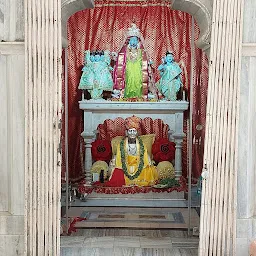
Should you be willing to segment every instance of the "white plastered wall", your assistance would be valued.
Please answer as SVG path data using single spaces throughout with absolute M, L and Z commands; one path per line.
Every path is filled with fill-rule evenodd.
M 237 227 L 237 256 L 244 256 L 249 255 L 248 247 L 252 240 L 256 238 L 256 158 L 256 78 L 256 4 L 255 0 L 246 0 L 244 8 L 243 41 L 241 80 L 240 107 L 239 140 L 239 155 L 238 178 Z
M 24 44 L 19 41 L 24 41 L 23 1 L 15 0 L 0 0 L 0 105 L 0 176 L 0 255 L 23 255 L 24 213 L 24 120 Z

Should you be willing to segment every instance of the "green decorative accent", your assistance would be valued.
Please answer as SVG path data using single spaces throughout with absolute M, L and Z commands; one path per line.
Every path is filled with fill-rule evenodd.
M 124 147 L 125 138 L 121 140 L 120 145 L 121 156 L 122 168 L 124 173 L 129 180 L 133 180 L 137 178 L 138 178 L 142 171 L 144 166 L 144 153 L 145 151 L 143 143 L 141 138 L 138 138 L 139 143 L 140 147 L 140 153 L 139 151 L 140 160 L 138 168 L 138 171 L 133 175 L 131 175 L 128 173 L 126 160 L 127 158 L 126 153 Z
M 170 179 L 172 178 L 164 178 L 166 179 L 162 179 L 159 183 L 159 184 L 164 185 L 166 185 L 166 188 L 176 187 L 180 186 L 179 182 L 174 178 Z

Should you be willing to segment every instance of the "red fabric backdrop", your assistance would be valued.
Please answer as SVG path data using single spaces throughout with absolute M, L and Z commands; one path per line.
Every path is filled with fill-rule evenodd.
M 161 64 L 161 59 L 167 50 L 173 52 L 176 62 L 178 62 L 183 70 L 182 80 L 185 88 L 189 91 L 190 81 L 191 53 L 191 15 L 182 12 L 171 10 L 169 4 L 162 1 L 153 1 L 143 2 L 119 1 L 95 1 L 96 5 L 94 9 L 80 11 L 72 16 L 68 22 L 68 38 L 69 42 L 68 53 L 68 111 L 69 117 L 68 121 L 69 165 L 70 180 L 75 180 L 82 176 L 83 170 L 83 155 L 82 150 L 83 144 L 83 140 L 80 135 L 83 130 L 83 113 L 79 108 L 78 101 L 81 100 L 81 92 L 78 88 L 82 70 L 85 50 L 108 50 L 118 52 L 124 40 L 125 33 L 133 21 L 140 29 L 146 42 L 144 46 L 147 51 L 149 56 L 154 62 L 153 66 L 156 71 L 156 82 L 159 78 L 159 73 L 156 68 Z M 193 177 L 197 178 L 200 174 L 202 167 L 203 149 L 205 121 L 206 101 L 208 72 L 207 59 L 200 49 L 196 49 L 195 56 L 193 85 L 194 87 L 193 139 L 194 143 L 193 152 Z M 186 176 L 187 168 L 187 139 L 185 139 L 183 147 L 183 164 L 184 176 Z M 188 128 L 188 113 L 185 113 L 184 131 L 186 132 Z M 197 26 L 195 29 L 197 38 L 199 32 Z

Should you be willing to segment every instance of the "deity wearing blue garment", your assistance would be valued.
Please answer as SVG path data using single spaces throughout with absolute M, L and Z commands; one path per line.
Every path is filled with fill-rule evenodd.
M 92 99 L 101 99 L 102 97 L 103 91 L 113 91 L 113 81 L 111 73 L 112 69 L 110 65 L 110 56 L 109 51 L 96 51 L 90 52 L 88 49 L 85 53 L 85 62 L 84 66 L 82 70 L 83 72 L 80 80 L 79 89 L 86 90 L 90 93 Z
M 181 88 L 182 84 L 180 76 L 182 72 L 181 68 L 179 66 L 174 60 L 173 54 L 169 52 L 166 52 L 166 55 L 163 62 L 158 68 L 160 72 L 161 77 L 158 86 L 159 92 L 163 95 L 165 100 L 176 101 L 177 99 L 177 94 Z

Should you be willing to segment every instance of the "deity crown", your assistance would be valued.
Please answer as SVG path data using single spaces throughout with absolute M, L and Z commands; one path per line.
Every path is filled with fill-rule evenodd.
M 135 36 L 140 37 L 141 33 L 140 34 L 140 29 L 137 27 L 135 23 L 132 23 L 130 28 L 128 28 L 127 35 L 129 37 Z

